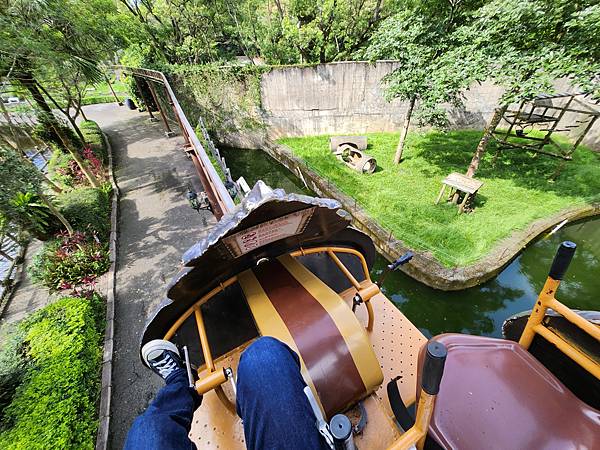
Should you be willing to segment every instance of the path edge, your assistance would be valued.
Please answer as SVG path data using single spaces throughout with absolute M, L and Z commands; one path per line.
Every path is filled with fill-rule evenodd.
M 98 411 L 99 421 L 95 447 L 96 450 L 104 450 L 108 449 L 112 387 L 112 369 L 114 342 L 115 283 L 118 235 L 118 208 L 120 193 L 119 188 L 114 177 L 113 167 L 114 161 L 114 156 L 109 137 L 102 131 L 103 138 L 107 148 L 108 158 L 108 174 L 112 189 L 109 243 L 109 257 L 110 265 L 105 286 L 106 310 L 106 323 L 103 348 L 103 357 L 102 361 L 100 401 Z

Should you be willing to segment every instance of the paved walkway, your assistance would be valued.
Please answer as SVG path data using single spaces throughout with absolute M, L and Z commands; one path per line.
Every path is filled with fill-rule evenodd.
M 121 449 L 128 430 L 135 417 L 145 409 L 162 383 L 159 379 L 143 366 L 139 358 L 139 341 L 146 318 L 165 296 L 167 284 L 178 270 L 182 253 L 205 234 L 215 222 L 211 213 L 203 211 L 200 215 L 189 206 L 185 196 L 188 184 L 192 184 L 197 192 L 201 190 L 192 163 L 181 150 L 182 137 L 165 138 L 161 123 L 149 123 L 147 115 L 112 104 L 86 106 L 85 113 L 88 118 L 96 121 L 109 136 L 115 157 L 115 176 L 121 192 L 119 208 L 119 238 L 116 281 L 115 314 L 115 349 L 113 365 L 113 383 L 110 431 L 112 449 Z

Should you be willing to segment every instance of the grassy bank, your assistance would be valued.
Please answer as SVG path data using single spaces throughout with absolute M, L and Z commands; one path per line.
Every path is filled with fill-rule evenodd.
M 84 105 L 88 105 L 102 103 L 110 103 L 115 102 L 115 99 L 110 88 L 106 82 L 103 82 L 89 88 L 85 93 L 82 103 Z M 111 82 L 113 88 L 118 98 L 122 101 L 129 96 L 127 87 L 125 83 L 121 81 L 117 81 L 113 79 Z
M 446 204 L 434 205 L 443 177 L 454 171 L 464 174 L 482 131 L 456 131 L 445 133 L 433 131 L 426 133 L 409 133 L 403 161 L 399 166 L 392 162 L 398 138 L 394 133 L 369 134 L 368 153 L 377 159 L 378 169 L 373 175 L 361 175 L 340 163 L 329 150 L 329 136 L 320 136 L 282 139 L 278 142 L 288 146 L 314 170 L 337 185 L 343 192 L 352 197 L 377 221 L 410 247 L 419 250 L 428 250 L 446 266 L 463 266 L 474 262 L 487 254 L 498 241 L 510 235 L 514 230 L 523 229 L 534 220 L 549 216 L 566 208 L 600 200 L 600 155 L 580 146 L 555 182 L 548 181 L 559 163 L 558 159 L 511 150 L 505 151 L 492 167 L 492 159 L 496 147 L 492 144 L 475 177 L 485 183 L 477 195 L 476 208 L 473 213 L 458 215 L 456 206 Z

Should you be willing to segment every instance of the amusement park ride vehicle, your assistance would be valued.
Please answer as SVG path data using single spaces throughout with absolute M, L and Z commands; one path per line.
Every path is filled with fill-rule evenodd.
M 445 334 L 428 339 L 386 298 L 369 274 L 376 253 L 372 242 L 366 235 L 350 227 L 350 218 L 337 201 L 287 193 L 258 182 L 242 202 L 219 222 L 207 236 L 183 254 L 183 267 L 168 289 L 168 297 L 147 322 L 141 345 L 153 339 L 167 339 L 182 347 L 198 377 L 194 388 L 205 397 L 201 407 L 196 411 L 191 436 L 200 448 L 244 449 L 243 427 L 235 411 L 235 373 L 241 352 L 259 336 L 273 336 L 288 344 L 300 356 L 303 376 L 318 419 L 330 420 L 341 412 L 351 419 L 354 445 L 361 449 L 445 448 L 450 449 L 591 449 L 600 446 L 600 413 L 585 402 L 597 392 L 600 375 L 600 328 L 560 303 L 553 297 L 574 253 L 575 245 L 566 241 L 560 247 L 547 280 L 517 342 L 462 334 Z M 543 338 L 552 344 L 551 350 L 565 355 L 590 375 L 578 380 L 577 398 L 568 387 L 568 377 L 560 380 L 528 350 L 532 343 Z M 548 307 L 587 337 L 584 344 L 548 325 Z M 406 255 L 388 268 L 408 263 L 412 255 Z M 336 439 L 334 448 L 351 448 Z

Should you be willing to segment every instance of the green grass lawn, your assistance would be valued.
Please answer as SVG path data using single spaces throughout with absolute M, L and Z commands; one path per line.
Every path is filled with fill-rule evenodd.
M 391 133 L 368 134 L 369 145 L 367 152 L 377 159 L 378 169 L 373 175 L 362 175 L 348 168 L 337 160 L 329 150 L 329 136 L 321 136 L 279 139 L 280 143 L 288 146 L 314 170 L 336 184 L 343 192 L 352 197 L 377 221 L 410 247 L 419 250 L 430 250 L 437 259 L 447 266 L 462 266 L 472 263 L 486 255 L 498 241 L 508 236 L 514 231 L 524 228 L 534 220 L 549 216 L 569 207 L 600 201 L 600 154 L 580 146 L 555 182 L 548 181 L 562 160 L 515 150 L 504 150 L 492 168 L 492 159 L 497 147 L 492 143 L 475 177 L 485 183 L 477 195 L 475 212 L 458 215 L 456 206 L 448 204 L 434 205 L 444 177 L 454 171 L 464 174 L 481 135 L 482 131 L 458 131 L 446 132 L 433 131 L 425 133 L 410 132 L 401 165 L 393 165 L 393 158 L 399 134 Z
M 85 105 L 100 103 L 109 103 L 115 101 L 108 85 L 106 82 L 102 82 L 90 87 L 86 92 L 82 102 Z M 129 95 L 127 87 L 125 83 L 120 81 L 111 80 L 112 87 L 119 98 L 123 100 Z

